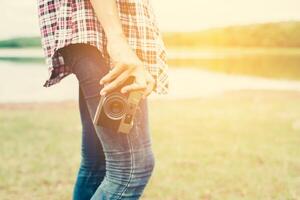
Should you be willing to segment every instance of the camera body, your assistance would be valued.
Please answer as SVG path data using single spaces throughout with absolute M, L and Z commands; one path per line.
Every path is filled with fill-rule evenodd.
M 95 116 L 93 121 L 94 125 L 100 126 L 111 129 L 117 132 L 124 133 L 129 133 L 133 126 L 135 113 L 143 94 L 143 91 L 133 91 L 124 94 L 120 92 L 121 88 L 125 85 L 133 84 L 134 80 L 134 77 L 129 77 L 125 83 L 121 86 L 103 96 L 101 96 L 99 104 L 97 108 Z

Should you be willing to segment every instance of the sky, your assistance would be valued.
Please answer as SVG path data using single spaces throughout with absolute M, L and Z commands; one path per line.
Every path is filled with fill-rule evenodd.
M 150 0 L 153 4 L 154 9 L 158 20 L 159 26 L 162 31 L 192 31 L 224 26 L 231 25 L 257 23 L 293 20 L 300 20 L 300 0 L 183 0 Z M 1 9 L 0 18 L 1 29 L 0 34 L 0 38 L 6 38 L 18 36 L 35 36 L 39 34 L 36 3 L 38 0 L 15 1 L 9 0 L 0 0 L 0 5 Z

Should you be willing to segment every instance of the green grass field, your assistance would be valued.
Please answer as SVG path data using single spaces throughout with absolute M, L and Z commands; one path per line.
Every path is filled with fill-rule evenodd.
M 219 96 L 200 99 L 180 100 L 154 100 L 150 102 L 153 146 L 156 158 L 156 164 L 154 173 L 142 199 L 147 200 L 251 200 L 300 200 L 300 92 L 246 91 L 229 93 Z M 0 106 L 0 200 L 24 199 L 37 200 L 43 199 L 60 200 L 70 200 L 80 157 L 81 129 L 78 110 L 76 101 L 63 103 L 25 104 L 9 104 Z M 63 113 L 58 109 L 63 108 Z

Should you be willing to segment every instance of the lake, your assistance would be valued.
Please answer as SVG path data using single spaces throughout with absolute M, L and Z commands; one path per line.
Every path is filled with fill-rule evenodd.
M 300 61 L 300 57 L 296 51 L 289 52 L 280 50 L 266 51 L 263 52 L 266 57 L 261 57 L 262 53 L 258 54 L 253 51 L 229 50 L 225 51 L 217 50 L 210 50 L 194 51 L 189 54 L 187 50 L 174 50 L 169 52 L 170 66 L 170 94 L 166 96 L 160 96 L 152 95 L 151 98 L 168 98 L 172 99 L 185 98 L 195 98 L 211 96 L 234 90 L 260 90 L 264 89 L 269 90 L 293 90 L 300 91 Z M 48 77 L 47 67 L 44 63 L 42 49 L 0 49 L 0 102 L 27 102 L 77 100 L 78 96 L 78 84 L 74 75 L 70 75 L 64 79 L 60 83 L 49 88 L 45 88 L 42 86 Z M 259 61 L 260 65 L 256 65 L 251 59 L 258 61 L 260 59 L 265 61 Z M 282 60 L 287 59 L 285 63 L 277 64 L 278 60 Z M 291 60 L 283 57 L 289 56 Z M 273 56 L 272 59 L 267 56 Z

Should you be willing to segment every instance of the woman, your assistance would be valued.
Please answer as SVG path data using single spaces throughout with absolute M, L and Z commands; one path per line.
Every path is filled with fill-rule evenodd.
M 152 150 L 148 124 L 147 97 L 153 90 L 160 94 L 166 94 L 168 90 L 168 81 L 165 49 L 152 7 L 148 0 L 38 0 L 40 26 L 43 46 L 49 67 L 50 76 L 43 86 L 49 87 L 57 83 L 71 73 L 75 74 L 79 84 L 79 107 L 82 125 L 82 135 L 81 164 L 74 189 L 73 199 L 78 200 L 122 199 L 127 200 L 139 199 L 152 173 L 154 166 L 154 158 Z M 122 86 L 121 92 L 125 93 L 136 90 L 142 90 L 144 94 L 134 120 L 134 126 L 129 134 L 117 133 L 108 128 L 93 125 L 92 121 L 101 96 L 113 90 L 118 86 Z M 128 85 L 123 85 L 130 75 L 135 77 L 135 82 Z

